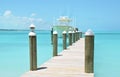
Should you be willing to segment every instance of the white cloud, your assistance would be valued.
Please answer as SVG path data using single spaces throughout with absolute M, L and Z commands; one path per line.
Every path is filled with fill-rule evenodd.
M 8 11 L 5 11 L 3 15 L 0 15 L 0 21 L 1 19 L 0 24 L 0 28 L 6 28 L 19 29 L 29 29 L 29 25 L 32 23 L 34 23 L 36 26 L 37 27 L 39 28 L 40 24 L 42 24 L 43 20 L 40 18 L 26 17 L 22 17 L 13 15 L 11 11 L 10 10 L 6 10 Z M 33 16 L 37 15 L 35 14 L 35 13 L 31 15 Z
M 4 16 L 11 16 L 12 14 L 13 13 L 9 10 L 6 10 L 3 15 Z
M 31 16 L 32 17 L 36 16 L 36 13 L 32 13 Z

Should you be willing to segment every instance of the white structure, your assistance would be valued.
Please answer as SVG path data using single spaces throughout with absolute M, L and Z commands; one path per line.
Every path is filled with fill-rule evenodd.
M 31 31 L 30 30 L 29 36 L 36 36 L 36 33 L 34 32 L 35 26 L 36 25 L 32 24 L 29 26 Z
M 88 29 L 86 33 L 85 31 L 85 36 L 94 36 L 94 34 L 92 30 L 90 29 Z
M 67 16 L 60 16 L 57 20 L 58 22 L 59 23 L 53 26 L 53 31 L 57 31 L 58 33 L 58 37 L 62 37 L 62 32 L 64 31 L 68 32 L 69 31 L 73 31 L 74 29 L 71 25 L 70 27 L 70 23 L 72 20 Z

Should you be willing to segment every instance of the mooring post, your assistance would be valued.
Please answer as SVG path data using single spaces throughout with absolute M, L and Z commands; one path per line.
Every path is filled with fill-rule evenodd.
M 75 43 L 75 32 L 74 31 L 72 32 L 73 34 L 72 38 L 73 36 L 73 43 Z
M 69 42 L 69 46 L 72 45 L 72 32 L 70 31 L 68 32 Z
M 56 56 L 57 56 L 58 43 L 58 36 L 57 31 L 54 31 L 53 34 L 53 57 Z
M 78 41 L 80 38 L 80 31 L 78 31 Z
M 79 38 L 79 31 L 77 31 L 77 39 L 76 39 L 78 42 Z
M 94 71 L 94 36 L 93 32 L 89 29 L 85 34 L 85 72 L 88 73 L 93 73 Z
M 80 38 L 82 38 L 82 31 L 79 32 L 80 36 L 79 34 Z
M 75 31 L 75 43 L 77 40 L 77 31 Z
M 51 30 L 51 44 L 53 44 L 53 27 Z
M 35 26 L 36 25 L 31 24 L 30 26 L 31 32 L 29 34 L 29 39 L 30 53 L 30 70 L 32 71 L 37 70 L 37 50 L 36 39 L 37 41 L 36 37 L 36 33 L 34 32 Z
M 63 31 L 63 50 L 66 49 L 67 49 L 66 42 L 67 42 L 66 39 L 66 31 Z

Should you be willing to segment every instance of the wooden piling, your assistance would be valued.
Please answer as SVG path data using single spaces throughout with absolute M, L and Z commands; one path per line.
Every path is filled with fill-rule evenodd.
M 79 39 L 79 32 L 77 30 L 76 35 L 76 41 L 80 40 Z
M 78 30 L 78 41 L 80 38 L 80 32 Z
M 66 42 L 67 42 L 66 37 L 66 31 L 63 31 L 63 50 L 66 49 L 67 49 Z
M 77 31 L 75 31 L 75 43 L 77 40 Z
M 72 32 L 70 31 L 68 32 L 69 42 L 69 46 L 72 45 Z
M 75 43 L 75 32 L 73 30 L 72 34 L 73 32 L 73 43 Z
M 53 57 L 56 56 L 57 56 L 58 52 L 57 54 L 58 46 L 58 36 L 57 31 L 54 31 L 53 34 Z
M 94 71 L 94 35 L 92 31 L 90 30 L 88 30 L 85 34 L 85 72 L 88 73 L 93 73 Z
M 36 34 L 34 32 L 30 32 L 29 35 L 29 42 L 30 46 L 29 44 L 30 48 L 30 70 L 32 71 L 37 70 L 37 51 L 36 38 Z
M 51 44 L 53 44 L 53 29 L 52 27 L 51 34 Z
M 80 31 L 79 33 L 81 34 L 79 35 L 81 39 L 82 37 L 82 32 Z

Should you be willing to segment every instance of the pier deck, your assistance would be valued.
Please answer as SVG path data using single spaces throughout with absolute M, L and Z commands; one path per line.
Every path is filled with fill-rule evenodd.
M 30 71 L 22 75 L 21 77 L 94 77 L 94 74 L 93 73 L 89 73 L 89 74 L 84 72 L 85 69 L 84 69 L 85 53 L 85 47 L 84 49 L 85 45 L 84 38 L 82 38 L 79 40 L 71 46 L 66 49 L 68 50 L 64 50 L 57 56 L 52 58 L 48 61 L 39 67 L 37 71 Z

